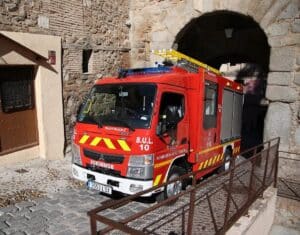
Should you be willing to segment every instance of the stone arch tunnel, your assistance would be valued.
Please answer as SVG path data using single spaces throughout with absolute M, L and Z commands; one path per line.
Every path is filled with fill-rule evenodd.
M 201 16 L 193 19 L 182 28 L 176 36 L 173 47 L 183 53 L 199 60 L 213 67 L 220 69 L 221 65 L 226 64 L 232 65 L 243 64 L 243 68 L 238 70 L 233 79 L 245 85 L 245 95 L 243 115 L 242 134 L 242 149 L 246 149 L 262 143 L 263 139 L 264 122 L 267 106 L 264 101 L 267 75 L 269 69 L 270 47 L 268 43 L 266 35 L 259 25 L 252 17 L 231 11 L 222 10 L 204 14 Z

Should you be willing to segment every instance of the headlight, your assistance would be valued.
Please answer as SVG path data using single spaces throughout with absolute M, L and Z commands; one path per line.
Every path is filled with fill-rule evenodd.
M 72 143 L 71 147 L 72 151 L 72 163 L 76 164 L 81 166 L 82 164 L 80 153 L 80 147 L 73 142 Z
M 152 154 L 150 155 L 136 155 L 130 156 L 129 162 L 128 165 L 131 166 L 138 166 L 153 165 L 153 156 Z
M 138 155 L 136 156 L 130 156 L 129 162 L 128 164 L 127 177 L 141 179 L 152 179 L 153 175 L 153 155 Z

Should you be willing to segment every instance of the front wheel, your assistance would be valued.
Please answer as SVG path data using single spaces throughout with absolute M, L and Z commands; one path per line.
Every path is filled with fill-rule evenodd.
M 183 180 L 179 180 L 167 185 L 164 187 L 164 191 L 160 193 L 156 196 L 156 200 L 159 202 L 160 202 L 168 198 L 179 194 L 185 188 L 185 184 Z M 169 172 L 168 177 L 168 181 L 170 181 L 174 180 L 179 177 L 185 174 L 186 173 L 184 169 L 182 167 L 176 166 L 172 166 Z

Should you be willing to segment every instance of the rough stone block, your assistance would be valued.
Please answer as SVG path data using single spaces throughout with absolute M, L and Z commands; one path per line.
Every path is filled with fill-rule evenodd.
M 16 11 L 18 8 L 17 4 L 13 3 L 9 4 L 6 4 L 6 7 L 7 11 L 12 12 Z
M 282 0 L 278 1 L 275 1 L 269 9 L 262 19 L 260 23 L 263 28 L 266 28 L 270 23 L 274 21 L 280 12 L 289 4 L 289 0 Z
M 271 49 L 270 62 L 270 70 L 273 71 L 293 71 L 296 59 L 296 47 L 284 47 L 282 48 L 273 48 Z
M 279 20 L 285 19 L 289 19 L 297 17 L 299 13 L 298 8 L 299 10 L 300 4 L 299 0 L 292 0 L 289 4 L 280 14 L 277 18 Z
M 300 73 L 295 73 L 294 82 L 296 85 L 300 86 Z
M 152 41 L 155 42 L 161 42 L 172 41 L 173 37 L 168 31 L 164 30 L 165 31 L 160 31 L 152 32 Z
M 266 98 L 270 100 L 271 101 L 278 101 L 291 103 L 296 101 L 298 97 L 298 92 L 294 89 L 290 87 L 280 86 L 275 86 L 271 85 L 273 86 L 268 86 L 266 92 Z
M 287 33 L 289 29 L 289 25 L 291 25 L 287 22 L 284 22 L 280 23 L 276 23 L 272 24 L 267 28 L 266 33 L 269 35 L 274 36 L 278 36 L 287 34 Z
M 300 150 L 300 127 L 298 127 L 295 132 L 295 141 L 296 145 Z
M 170 39 L 171 39 L 173 42 L 176 35 L 185 25 L 190 20 L 185 21 L 184 14 L 185 13 L 181 13 L 182 17 L 179 17 L 179 19 L 178 19 L 178 15 L 174 14 L 166 18 L 163 22 L 164 26 L 166 27 L 168 32 L 170 32 L 171 38 L 167 38 Z
M 270 72 L 268 75 L 267 82 L 268 84 L 273 85 L 289 86 L 291 84 L 292 80 L 292 73 L 288 72 Z
M 295 19 L 293 24 L 292 25 L 291 31 L 295 33 L 300 33 L 300 19 Z
M 289 146 L 289 139 L 291 127 L 292 117 L 292 113 L 289 104 L 277 102 L 275 102 L 270 104 L 267 113 L 265 120 L 265 124 L 264 139 L 267 140 L 280 136 L 281 137 L 281 141 L 280 148 L 288 150 Z
M 213 10 L 214 10 L 214 1 L 208 0 L 193 0 L 193 8 L 197 11 L 202 12 L 200 13 L 209 12 Z

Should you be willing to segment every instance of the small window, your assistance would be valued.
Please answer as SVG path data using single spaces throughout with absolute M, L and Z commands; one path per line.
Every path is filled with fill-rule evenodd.
M 15 71 L 15 76 L 7 78 L 0 79 L 0 94 L 2 111 L 6 113 L 11 112 L 33 108 L 33 85 L 32 74 L 30 69 L 25 69 L 22 71 L 21 69 L 18 75 Z
M 206 82 L 205 84 L 205 88 L 204 107 L 204 128 L 207 129 L 211 128 L 216 127 L 217 115 L 217 84 L 210 82 Z
M 82 72 L 85 73 L 91 73 L 92 71 L 92 50 L 90 49 L 86 49 L 88 50 L 83 50 L 82 55 Z

